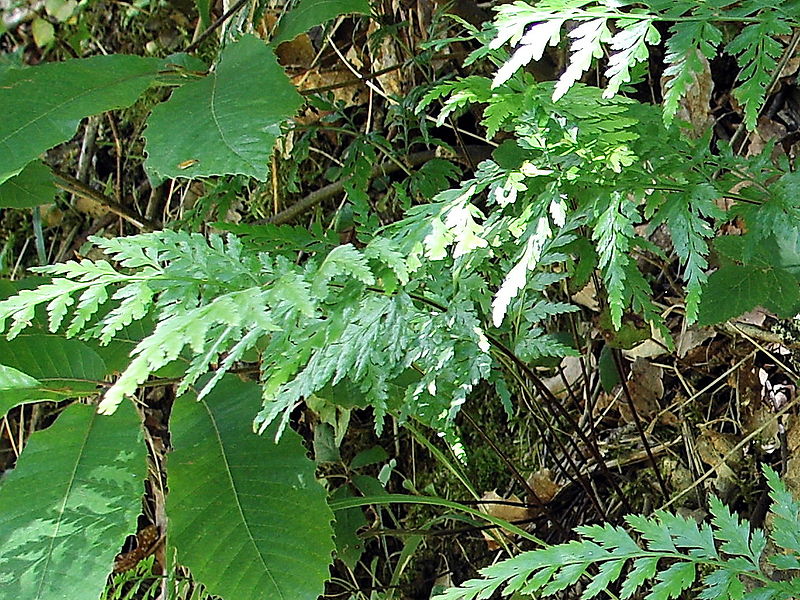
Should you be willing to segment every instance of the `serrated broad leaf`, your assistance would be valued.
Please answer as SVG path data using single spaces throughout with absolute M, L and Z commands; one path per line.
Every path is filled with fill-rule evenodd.
M 49 169 L 40 161 L 36 160 L 28 164 L 20 173 L 0 184 L 0 208 L 28 208 L 52 202 L 56 194 L 53 177 Z
M 14 470 L 8 473 L 0 486 L 0 597 L 19 600 L 97 600 L 104 587 L 115 557 L 126 536 L 135 530 L 146 469 L 145 449 L 140 436 L 140 420 L 131 404 L 127 403 L 111 417 L 99 416 L 90 405 L 74 404 L 65 410 L 51 427 L 32 435 Z
M 71 138 L 83 117 L 113 109 L 129 107 L 153 81 L 162 63 L 161 59 L 121 55 L 110 55 L 46 64 L 25 69 L 11 69 L 0 73 L 0 104 L 3 108 L 3 118 L 0 122 L 0 183 L 4 182 L 48 149 Z
M 331 521 L 333 516 L 325 501 L 325 491 L 315 480 L 315 468 L 297 434 L 287 429 L 277 444 L 274 440 L 274 425 L 263 437 L 253 433 L 252 422 L 261 405 L 261 389 L 227 374 L 208 395 L 198 403 L 190 393 L 175 403 L 172 418 L 172 441 L 175 449 L 168 460 L 170 492 L 166 503 L 171 529 L 169 541 L 176 549 L 178 558 L 209 591 L 230 600 L 286 599 L 313 600 L 322 594 L 333 549 Z
M 800 306 L 800 286 L 796 278 L 790 273 L 782 269 L 762 269 L 755 267 L 739 265 L 725 265 L 710 275 L 700 305 L 697 322 L 701 326 L 716 324 L 740 315 L 759 305 L 763 305 L 782 317 L 787 318 L 797 313 Z
M 370 8 L 368 0 L 300 0 L 293 9 L 282 15 L 271 43 L 276 46 L 284 42 L 291 41 L 299 35 L 340 15 L 355 13 L 370 15 Z
M 303 101 L 279 65 L 272 50 L 262 41 L 247 34 L 224 49 L 215 70 L 203 79 L 189 83 L 174 91 L 169 100 L 155 108 L 148 120 L 145 132 L 147 157 L 145 167 L 149 175 L 163 178 L 186 177 L 192 178 L 232 174 L 242 174 L 264 181 L 267 177 L 269 160 L 274 142 L 280 134 L 280 125 L 294 114 Z

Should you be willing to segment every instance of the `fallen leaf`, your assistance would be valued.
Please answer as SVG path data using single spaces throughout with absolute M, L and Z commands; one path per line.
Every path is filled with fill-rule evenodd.
M 480 506 L 481 511 L 489 515 L 512 523 L 530 518 L 531 515 L 528 509 L 517 496 L 513 494 L 507 498 L 502 497 L 493 490 L 484 493 L 481 499 L 482 502 Z M 483 530 L 483 535 L 490 550 L 498 548 L 499 546 L 495 538 L 499 532 L 502 535 L 515 535 L 506 529 L 496 529 Z M 495 503 L 491 501 L 515 503 L 516 504 L 505 504 Z
M 586 286 L 571 296 L 571 298 L 574 302 L 595 312 L 600 312 L 600 305 L 597 298 L 597 292 L 593 282 L 591 279 Z
M 664 396 L 663 370 L 643 358 L 637 358 L 632 365 L 627 384 L 631 399 L 640 419 L 647 421 L 660 409 L 659 400 Z M 621 416 L 627 422 L 633 422 L 633 417 L 630 407 L 627 402 L 621 402 L 619 408 Z
M 530 502 L 535 505 L 540 503 L 545 504 L 549 503 L 555 496 L 562 487 L 553 480 L 553 475 L 550 469 L 543 468 L 533 473 L 527 478 L 526 482 L 535 494 L 536 498 L 530 498 Z

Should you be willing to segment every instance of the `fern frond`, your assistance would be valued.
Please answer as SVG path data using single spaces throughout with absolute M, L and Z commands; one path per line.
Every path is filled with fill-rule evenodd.
M 606 99 L 613 97 L 619 90 L 622 85 L 631 81 L 630 71 L 636 64 L 646 61 L 649 57 L 648 44 L 654 45 L 659 43 L 661 38 L 660 34 L 653 24 L 653 19 L 645 19 L 630 20 L 622 19 L 616 23 L 621 28 L 609 41 L 610 48 L 615 52 L 609 59 L 606 75 L 609 79 L 603 95 Z
M 643 542 L 637 542 L 626 529 L 609 525 L 582 526 L 576 529 L 582 539 L 524 553 L 481 570 L 481 577 L 467 581 L 459 587 L 448 590 L 436 600 L 475 600 L 488 598 L 499 590 L 505 597 L 516 593 L 550 595 L 574 585 L 585 575 L 588 582 L 581 598 L 596 597 L 614 583 L 622 580 L 619 597 L 625 600 L 644 588 L 646 600 L 667 600 L 675 598 L 693 585 L 701 571 L 703 588 L 697 597 L 705 600 L 788 599 L 798 594 L 797 581 L 774 581 L 763 573 L 760 561 L 764 548 L 763 532 L 753 530 L 730 512 L 718 499 L 714 498 L 711 507 L 713 518 L 710 526 L 659 510 L 653 518 L 631 515 L 625 518 L 632 530 L 641 536 Z M 772 491 L 773 511 L 776 515 L 775 532 L 790 548 L 796 545 L 800 504 L 794 499 L 774 472 L 765 466 L 765 473 Z M 796 568 L 797 554 L 786 560 L 782 557 L 772 561 L 779 568 Z M 745 580 L 749 580 L 750 592 L 745 596 Z
M 591 66 L 593 59 L 603 57 L 603 45 L 612 39 L 612 35 L 608 27 L 608 19 L 603 17 L 586 20 L 568 34 L 573 40 L 570 46 L 571 54 L 567 68 L 558 81 L 553 92 L 553 101 L 563 97 L 567 92 Z
M 776 36 L 792 34 L 792 27 L 778 11 L 767 9 L 760 14 L 758 22 L 745 26 L 742 30 L 725 48 L 726 52 L 736 56 L 741 67 L 737 80 L 741 84 L 733 90 L 733 94 L 744 107 L 745 125 L 749 131 L 755 130 L 758 114 L 762 107 L 783 48 Z
M 706 257 L 709 252 L 708 240 L 714 237 L 714 230 L 705 219 L 719 219 L 724 217 L 724 213 L 715 202 L 721 194 L 710 184 L 702 183 L 691 187 L 684 193 L 672 194 L 655 215 L 651 227 L 665 223 L 673 241 L 673 245 L 684 267 L 684 279 L 686 283 L 686 310 L 687 318 L 690 323 L 694 322 L 697 318 L 702 289 L 707 281 L 706 271 L 708 264 Z
M 615 191 L 609 195 L 607 204 L 603 207 L 598 219 L 594 234 L 598 247 L 599 265 L 602 270 L 607 289 L 612 322 L 616 328 L 620 327 L 623 312 L 627 306 L 626 297 L 630 288 L 626 289 L 626 281 L 628 277 L 628 266 L 631 260 L 629 253 L 632 246 L 632 240 L 635 236 L 634 226 L 640 219 L 636 206 L 621 193 Z
M 685 95 L 690 86 L 694 85 L 696 77 L 703 72 L 703 64 L 700 57 L 710 60 L 716 56 L 717 48 L 722 39 L 722 32 L 713 23 L 701 20 L 674 23 L 670 28 L 671 35 L 666 42 L 667 53 L 665 59 L 668 66 L 664 71 L 665 87 L 663 110 L 664 119 L 667 124 L 671 123 L 679 108 L 679 102 Z

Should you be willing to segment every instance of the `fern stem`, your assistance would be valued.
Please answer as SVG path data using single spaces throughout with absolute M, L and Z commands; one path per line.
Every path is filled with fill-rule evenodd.
M 669 499 L 669 493 L 652 451 L 643 427 L 636 407 L 623 372 L 622 363 L 619 350 L 613 347 L 612 352 L 613 359 L 620 379 L 620 384 L 632 415 L 636 429 L 652 467 L 663 496 L 664 500 Z

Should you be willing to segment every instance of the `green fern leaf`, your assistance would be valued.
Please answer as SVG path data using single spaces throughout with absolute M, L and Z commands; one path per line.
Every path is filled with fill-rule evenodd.
M 677 22 L 670 27 L 671 34 L 666 44 L 667 53 L 665 61 L 668 65 L 664 72 L 665 86 L 663 109 L 664 120 L 667 124 L 671 123 L 679 107 L 679 103 L 689 87 L 694 84 L 696 78 L 704 69 L 700 56 L 710 60 L 716 56 L 717 48 L 722 39 L 722 32 L 710 22 L 701 20 L 695 21 Z
M 625 558 L 618 560 L 614 560 L 602 563 L 596 575 L 594 575 L 581 596 L 581 600 L 592 598 L 596 596 L 607 589 L 608 585 L 618 579 L 627 561 Z
M 702 590 L 698 596 L 699 600 L 740 600 L 743 598 L 745 589 L 738 575 L 735 571 L 723 569 L 717 569 L 706 575 L 703 579 L 706 588 Z
M 742 69 L 736 78 L 741 84 L 732 91 L 734 95 L 744 107 L 744 121 L 747 129 L 751 131 L 755 129 L 757 117 L 769 90 L 767 89 L 783 49 L 777 37 L 781 35 L 792 35 L 792 26 L 783 19 L 778 11 L 768 9 L 761 13 L 757 22 L 746 26 L 725 48 L 726 52 L 736 56 Z
M 599 265 L 602 270 L 607 287 L 613 326 L 618 329 L 621 325 L 622 314 L 627 305 L 626 299 L 627 291 L 626 287 L 627 269 L 630 259 L 631 242 L 635 235 L 634 226 L 640 218 L 635 206 L 623 193 L 613 192 L 604 198 L 607 202 L 599 216 L 593 236 L 596 241 L 599 258 Z
M 733 556 L 741 556 L 749 560 L 752 565 L 752 569 L 757 571 L 759 567 L 760 551 L 754 554 L 754 549 L 751 544 L 751 529 L 749 523 L 742 521 L 735 515 L 716 497 L 712 497 L 710 501 L 710 509 L 713 516 L 712 523 L 716 529 L 715 536 L 724 543 L 720 546 L 721 551 Z
M 584 72 L 590 68 L 593 59 L 603 57 L 602 44 L 609 42 L 613 38 L 608 28 L 608 18 L 597 18 L 583 22 L 568 34 L 574 40 L 570 46 L 571 54 L 569 64 L 563 75 L 559 79 L 553 91 L 553 100 L 557 100 L 565 95 L 574 83 L 578 81 Z
M 709 251 L 707 240 L 714 236 L 714 231 L 704 218 L 724 218 L 724 212 L 718 208 L 715 202 L 719 195 L 715 188 L 706 182 L 691 188 L 687 198 L 682 194 L 668 200 L 653 221 L 653 227 L 661 222 L 666 223 L 676 251 L 684 265 L 684 278 L 686 282 L 686 308 L 687 318 L 690 323 L 694 322 L 697 318 L 702 290 L 707 280 L 706 270 L 708 266 L 706 257 Z
M 690 587 L 696 578 L 696 567 L 694 562 L 677 562 L 662 572 L 658 573 L 656 577 L 657 582 L 653 587 L 649 594 L 645 596 L 645 600 L 668 600 L 672 598 L 677 598 L 682 592 Z
M 660 558 L 658 556 L 654 557 L 637 558 L 633 563 L 631 569 L 623 583 L 620 590 L 620 599 L 625 600 L 633 596 L 636 592 L 646 581 L 650 580 L 655 576 Z
M 764 473 L 770 488 L 770 497 L 772 501 L 771 512 L 775 515 L 771 537 L 777 545 L 800 556 L 800 530 L 797 525 L 800 521 L 800 504 L 782 481 L 774 470 L 765 465 Z
M 661 38 L 660 34 L 653 24 L 653 19 L 619 19 L 616 24 L 620 28 L 610 41 L 608 46 L 616 52 L 610 57 L 606 74 L 609 80 L 603 95 L 606 98 L 611 98 L 617 93 L 622 85 L 631 81 L 630 69 L 649 58 L 648 44 L 658 44 Z
M 327 255 L 315 274 L 312 285 L 312 293 L 319 298 L 325 298 L 328 293 L 328 283 L 339 275 L 344 274 L 360 281 L 366 285 L 373 285 L 376 281 L 365 257 L 350 244 L 337 246 Z

